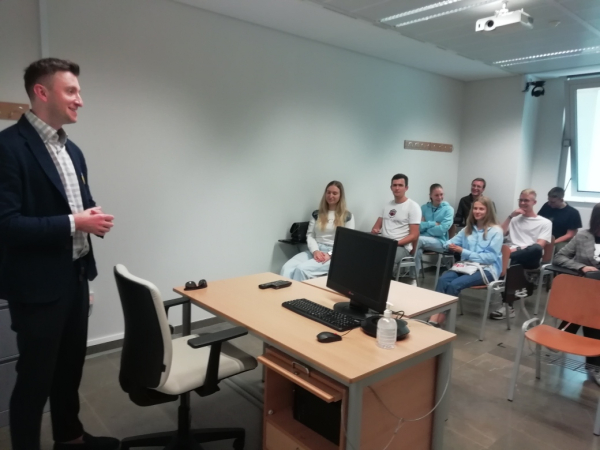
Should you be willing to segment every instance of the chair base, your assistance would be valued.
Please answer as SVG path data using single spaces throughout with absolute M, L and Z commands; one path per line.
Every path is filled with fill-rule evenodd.
M 121 450 L 139 447 L 156 447 L 160 446 L 167 450 L 202 450 L 201 443 L 230 439 L 234 439 L 233 446 L 233 450 L 243 450 L 245 443 L 245 430 L 242 428 L 215 428 L 213 429 L 191 429 L 188 433 L 181 435 L 176 431 L 156 433 L 125 438 L 121 442 Z

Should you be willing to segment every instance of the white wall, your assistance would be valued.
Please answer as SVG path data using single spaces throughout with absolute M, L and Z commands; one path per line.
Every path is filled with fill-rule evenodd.
M 379 214 L 382 203 L 390 199 L 390 176 L 400 171 L 410 175 L 409 196 L 421 203 L 427 201 L 429 184 L 439 182 L 445 186 L 449 202 L 455 203 L 464 83 L 451 80 L 163 0 L 102 0 L 49 0 L 49 43 L 52 56 L 71 58 L 83 67 L 80 79 L 85 106 L 76 125 L 67 127 L 68 134 L 86 153 L 91 187 L 98 204 L 116 216 L 114 229 L 103 241 L 94 240 L 100 275 L 93 284 L 97 303 L 90 324 L 90 344 L 121 337 L 122 316 L 111 271 L 114 263 L 125 263 L 133 273 L 153 281 L 169 299 L 172 287 L 191 279 L 216 279 L 277 270 L 290 254 L 276 242 L 294 221 L 305 220 L 317 206 L 326 183 L 336 178 L 346 185 L 348 203 L 360 229 L 369 230 Z M 452 154 L 402 150 L 405 138 L 455 144 Z M 25 62 L 1 57 L 0 87 L 7 81 L 18 86 Z M 33 0 L 3 0 L 0 4 L 0 31 L 9 20 L 4 11 L 31 7 Z M 35 48 L 35 34 L 23 34 L 28 46 Z M 23 14 L 21 18 L 30 28 L 37 18 Z M 27 63 L 39 56 L 30 51 L 26 55 Z
M 465 91 L 462 138 L 459 166 L 459 175 L 456 198 L 466 195 L 470 192 L 470 182 L 477 177 L 483 177 L 487 183 L 485 194 L 495 202 L 499 219 L 506 217 L 516 206 L 516 195 L 517 183 L 522 183 L 529 172 L 524 166 L 529 156 L 522 156 L 523 137 L 524 97 L 521 77 L 509 77 L 511 78 L 492 79 L 467 83 Z M 531 111 L 536 111 L 532 106 Z
M 0 4 L 0 102 L 28 103 L 28 99 L 23 86 L 23 70 L 34 60 L 40 57 L 38 15 L 37 0 L 3 0 Z M 13 122 L 0 120 L 0 130 L 10 126 Z

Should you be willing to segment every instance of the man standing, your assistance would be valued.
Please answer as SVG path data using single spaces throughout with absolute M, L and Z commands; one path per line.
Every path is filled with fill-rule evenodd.
M 398 241 L 398 246 L 395 259 L 395 264 L 400 263 L 401 259 L 409 256 L 412 249 L 412 242 L 416 243 L 419 236 L 419 227 L 421 220 L 421 210 L 417 202 L 410 199 L 405 195 L 408 188 L 408 177 L 403 174 L 397 174 L 392 178 L 391 189 L 394 196 L 394 200 L 389 202 L 384 205 L 382 214 L 377 220 L 371 231 L 374 235 L 381 233 L 382 237 L 390 238 Z
M 554 187 L 548 193 L 548 200 L 539 211 L 539 215 L 548 219 L 552 222 L 552 234 L 555 238 L 555 249 L 557 252 L 561 248 L 577 234 L 578 229 L 582 227 L 582 223 L 579 211 L 564 202 L 564 198 L 565 190 L 559 187 Z
M 69 61 L 47 58 L 33 63 L 24 71 L 25 88 L 31 102 L 31 110 L 24 114 L 16 124 L 0 132 L 0 267 L 0 297 L 8 300 L 13 329 L 16 333 L 19 353 L 16 384 L 10 402 L 10 423 L 13 450 L 39 450 L 41 421 L 44 406 L 49 396 L 55 450 L 107 450 L 119 448 L 118 439 L 89 436 L 78 419 L 79 407 L 78 392 L 86 350 L 89 299 L 88 280 L 92 280 L 97 274 L 89 233 L 103 236 L 113 225 L 113 216 L 103 213 L 93 200 L 88 185 L 87 167 L 81 150 L 67 138 L 63 125 L 77 122 L 77 110 L 83 106 L 78 80 L 79 66 Z
M 536 203 L 536 192 L 532 189 L 526 189 L 521 192 L 519 199 L 519 208 L 512 212 L 502 224 L 503 231 L 508 237 L 511 251 L 510 258 L 511 265 L 520 264 L 526 271 L 539 268 L 545 245 L 551 241 L 552 231 L 552 223 L 547 219 L 535 213 L 533 208 Z M 500 320 L 506 317 L 505 307 L 501 307 L 500 309 L 490 314 L 490 318 Z M 514 308 L 510 306 L 510 316 L 514 318 Z M 535 284 L 535 280 L 528 276 L 531 282 Z
M 471 184 L 471 194 L 460 199 L 454 220 L 454 224 L 458 227 L 462 227 L 466 226 L 466 219 L 468 218 L 473 202 L 483 195 L 486 187 L 486 181 L 482 178 L 475 178 Z

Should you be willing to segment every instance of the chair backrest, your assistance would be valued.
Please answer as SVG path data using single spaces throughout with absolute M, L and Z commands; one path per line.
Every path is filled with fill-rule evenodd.
M 134 386 L 154 389 L 163 385 L 169 374 L 172 357 L 172 347 L 170 331 L 164 306 L 160 293 L 156 286 L 149 282 L 130 274 L 124 265 L 119 264 L 114 267 L 114 274 L 123 311 L 125 324 L 125 333 L 121 358 L 120 379 L 123 386 L 123 379 Z
M 448 232 L 449 239 L 452 239 L 457 233 L 457 228 L 456 224 L 453 224 L 450 228 Z
M 291 239 L 295 241 L 302 242 L 306 242 L 308 226 L 310 222 L 297 222 L 292 224 L 290 231 Z
M 552 316 L 566 321 L 572 323 L 593 328 L 600 329 L 600 281 L 583 277 L 577 277 L 569 275 L 560 274 L 553 281 L 548 302 L 547 311 Z
M 502 255 L 502 270 L 500 276 L 500 278 L 504 278 L 506 274 L 507 269 L 510 258 L 511 253 L 509 245 L 503 244 L 501 249 Z
M 551 241 L 546 243 L 543 250 L 543 254 L 541 262 L 543 264 L 550 264 L 552 261 L 554 253 L 555 240 L 555 236 L 551 236 Z

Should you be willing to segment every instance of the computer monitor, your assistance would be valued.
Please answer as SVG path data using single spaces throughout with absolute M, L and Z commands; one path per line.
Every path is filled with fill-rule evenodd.
M 360 318 L 365 318 L 370 309 L 382 314 L 386 307 L 397 247 L 397 241 L 368 233 L 341 227 L 337 227 L 332 256 L 326 286 L 350 298 L 350 302 L 335 303 L 334 310 Z

